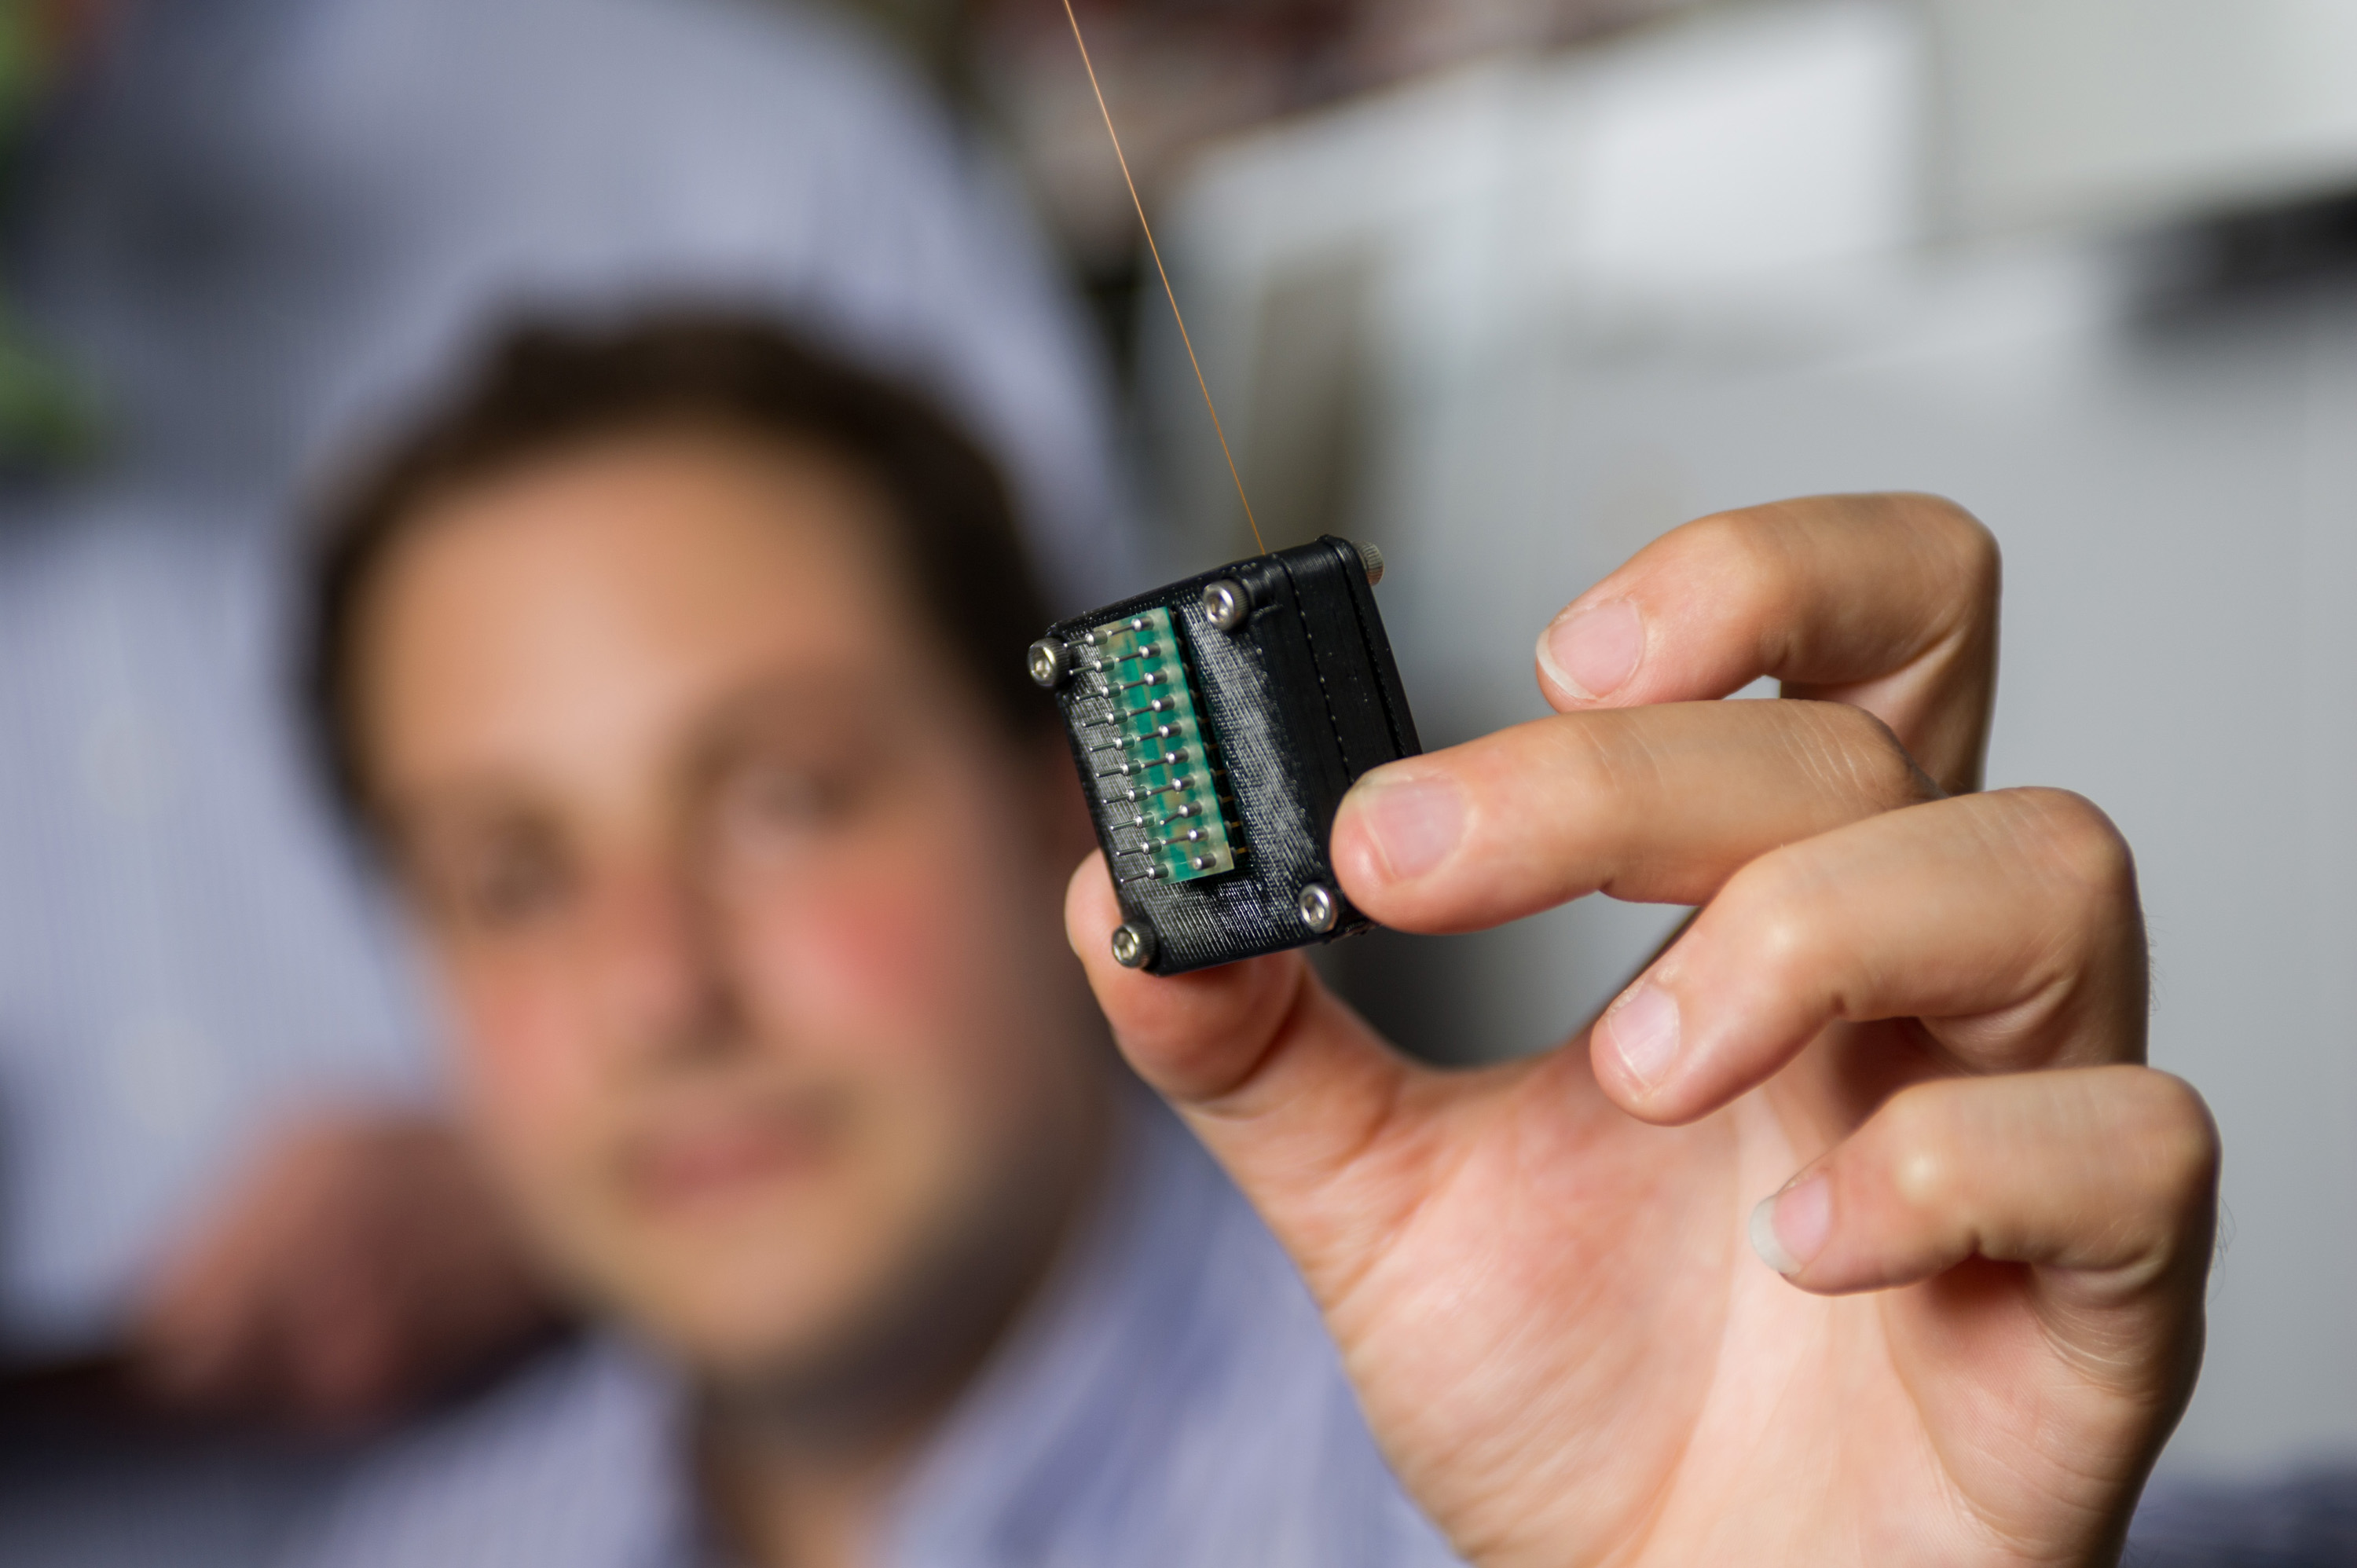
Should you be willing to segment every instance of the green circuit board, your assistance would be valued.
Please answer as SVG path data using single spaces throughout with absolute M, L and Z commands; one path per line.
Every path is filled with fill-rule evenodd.
M 1082 668 L 1090 671 L 1107 709 L 1087 730 L 1098 809 L 1114 831 L 1116 879 L 1182 882 L 1233 871 L 1240 845 L 1221 789 L 1222 776 L 1167 609 L 1158 607 L 1090 629 L 1073 649 Z

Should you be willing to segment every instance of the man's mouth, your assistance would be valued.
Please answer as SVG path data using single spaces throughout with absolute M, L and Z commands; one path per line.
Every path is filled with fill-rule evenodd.
M 726 1200 L 762 1187 L 808 1176 L 824 1166 L 836 1145 L 843 1117 L 831 1097 L 806 1094 L 792 1101 L 682 1119 L 650 1132 L 634 1142 L 624 1160 L 625 1179 L 634 1196 L 658 1208 L 694 1208 Z

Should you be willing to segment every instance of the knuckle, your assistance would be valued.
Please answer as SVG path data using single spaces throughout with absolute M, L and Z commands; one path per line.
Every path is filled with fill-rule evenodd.
M 1944 1115 L 1935 1097 L 1920 1086 L 1896 1093 L 1877 1114 L 1877 1142 L 1882 1149 L 1889 1175 L 1889 1189 L 1893 1198 L 1920 1213 L 1938 1213 L 1953 1207 L 1960 1177 Z
M 2090 903 L 2104 908 L 2134 907 L 2137 899 L 2134 854 L 2122 832 L 2103 811 L 2083 796 L 2064 789 L 2036 788 L 2000 792 L 2007 803 L 2021 813 L 2033 854 L 2051 873 L 2083 892 Z
M 1953 553 L 1955 577 L 1975 602 L 1994 603 L 2001 591 L 2002 553 L 1995 535 L 1975 515 L 1952 499 L 1921 492 L 1909 498 Z
M 1643 714 L 1606 712 L 1558 714 L 1502 734 L 1497 748 L 1481 756 L 1482 771 L 1470 789 L 1479 838 L 1493 851 L 1492 867 L 1510 868 L 1512 877 L 1553 881 L 1563 865 L 1542 869 L 1542 863 L 1553 855 L 1577 861 L 1571 846 L 1623 842 L 1656 806 L 1662 789 L 1660 757 L 1647 740 L 1649 722 Z M 1535 861 L 1531 853 L 1540 842 L 1548 846 Z
M 1825 925 L 1822 906 L 1823 886 L 1789 848 L 1771 853 L 1745 865 L 1730 879 L 1713 907 L 1716 919 L 1733 933 L 1741 949 L 1740 968 L 1772 992 L 1785 992 L 1803 984 L 1822 968 Z
M 1512 739 L 1491 763 L 1499 778 L 1544 778 L 1552 789 L 1577 800 L 1607 803 L 1629 785 L 1630 750 L 1641 752 L 1641 725 L 1624 714 L 1578 714 L 1556 715 L 1534 721 L 1520 735 L 1505 732 Z
M 2222 1166 L 2222 1144 L 2213 1118 L 2201 1094 L 2183 1079 L 2151 1069 L 2132 1069 L 2136 1075 L 2135 1144 L 2138 1163 L 2164 1206 L 2176 1210 L 2202 1200 L 2214 1189 Z
M 1798 727 L 1796 733 L 1810 754 L 1805 761 L 1831 783 L 1878 810 L 1889 810 L 1935 798 L 1940 792 L 1889 725 L 1867 710 L 1849 703 L 1827 702 L 1785 703 Z
M 1789 524 L 1773 506 L 1731 510 L 1710 515 L 1685 525 L 1681 531 L 1683 546 L 1707 560 L 1712 576 L 1737 596 L 1764 607 L 1781 606 L 1795 596 L 1793 553 L 1787 534 Z

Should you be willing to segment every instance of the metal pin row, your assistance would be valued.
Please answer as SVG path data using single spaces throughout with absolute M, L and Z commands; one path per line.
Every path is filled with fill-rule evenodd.
M 1190 752 L 1181 746 L 1155 757 L 1124 761 L 1112 769 L 1099 771 L 1093 777 L 1103 778 L 1141 773 L 1154 767 L 1176 765 L 1189 760 Z M 1103 747 L 1097 750 L 1116 750 L 1120 747 Z
M 1165 874 L 1158 862 L 1149 859 L 1147 868 L 1140 874 L 1114 878 L 1117 886 L 1126 886 L 1139 882 L 1163 880 Z M 1189 865 L 1192 870 L 1210 870 L 1215 864 L 1215 857 L 1204 854 L 1189 857 Z M 1231 846 L 1231 858 L 1242 859 L 1246 852 L 1244 846 Z M 1122 852 L 1122 858 L 1147 855 L 1146 851 Z
M 1092 628 L 1083 633 L 1079 639 L 1082 645 L 1092 647 L 1111 641 L 1125 632 L 1135 632 L 1145 630 L 1150 624 L 1147 618 L 1141 616 L 1133 618 L 1119 628 Z
M 1103 798 L 1108 800 L 1118 800 L 1133 804 L 1142 800 L 1149 800 L 1162 794 L 1182 792 L 1193 787 L 1197 780 L 1190 775 L 1180 777 L 1168 785 L 1141 789 L 1135 789 L 1108 790 Z

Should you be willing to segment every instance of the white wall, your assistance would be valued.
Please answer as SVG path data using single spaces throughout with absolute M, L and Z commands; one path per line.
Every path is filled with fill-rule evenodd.
M 2164 219 L 2260 204 L 2276 198 L 2345 189 L 2357 150 L 2357 8 L 2343 0 L 1928 0 L 1943 148 L 1936 197 L 1943 224 L 1964 231 L 2131 219 Z
M 2005 671 L 1991 780 L 2072 786 L 2112 811 L 2136 846 L 2158 960 L 2154 1058 L 2202 1088 L 2225 1132 L 2230 1242 L 2216 1278 L 2210 1366 L 2171 1462 L 2242 1468 L 2357 1444 L 2357 285 L 2324 283 L 2163 311 L 2141 306 L 2120 257 L 2093 245 L 1943 253 L 1916 245 L 1917 35 L 1899 14 L 1857 4 L 1717 16 L 1568 65 L 1491 68 L 1233 149 L 1206 168 L 1170 231 L 1232 430 L 1247 433 L 1247 467 L 1298 498 L 1342 488 L 1346 519 L 1394 563 L 1381 595 L 1428 742 L 1444 742 L 1532 714 L 1530 641 L 1554 609 L 1647 539 L 1689 516 L 1756 499 L 1835 489 L 1929 488 L 1961 499 L 1995 529 L 2007 553 Z M 1448 1055 L 1537 1047 L 1579 1021 L 1659 937 L 1666 914 L 1592 901 L 1493 936 L 1337 950 L 1337 964 L 1409 1038 Z M 1338 379 L 1301 362 L 1331 352 L 1331 322 L 1304 338 L 1300 309 L 1262 309 L 1275 285 L 1314 298 L 1320 280 L 1354 291 L 1363 328 Z M 1359 436 L 1321 445 L 1318 471 L 1286 476 L 1286 431 L 1328 427 L 1318 398 L 1344 399 Z M 1211 485 L 1189 491 L 1201 553 L 1233 543 L 1233 519 Z M 1181 399 L 1161 421 L 1174 470 L 1203 457 Z

